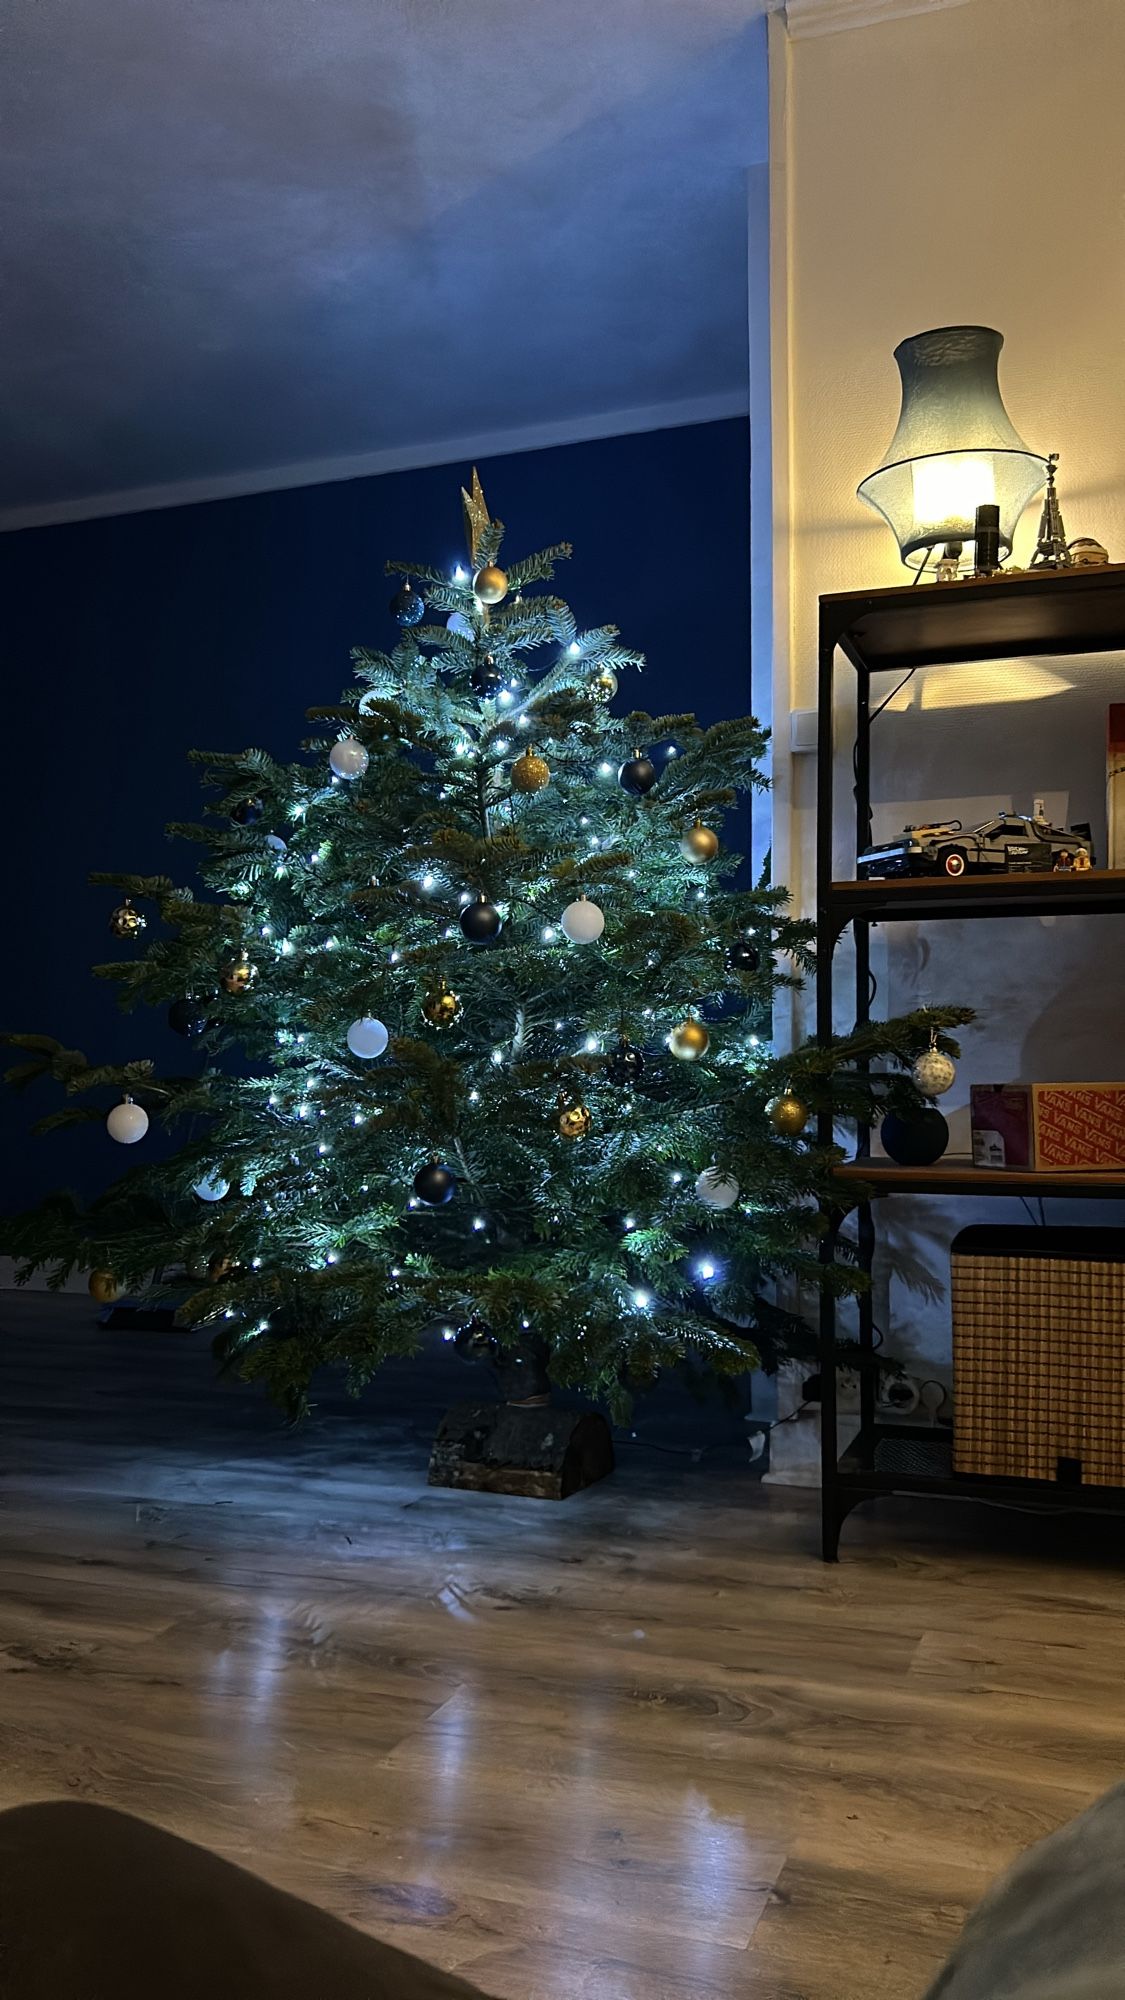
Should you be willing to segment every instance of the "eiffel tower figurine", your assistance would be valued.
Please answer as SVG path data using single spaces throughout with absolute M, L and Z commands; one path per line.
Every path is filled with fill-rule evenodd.
M 1031 566 L 1065 567 L 1071 565 L 1073 558 L 1067 546 L 1062 516 L 1055 485 L 1055 475 L 1059 457 L 1058 452 L 1052 452 L 1047 459 L 1047 480 L 1036 549 Z

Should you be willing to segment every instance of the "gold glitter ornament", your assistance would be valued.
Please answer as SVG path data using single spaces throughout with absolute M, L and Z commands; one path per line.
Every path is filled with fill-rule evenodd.
M 420 1004 L 425 1019 L 434 1029 L 442 1030 L 454 1025 L 462 1016 L 463 1004 L 459 996 L 448 988 L 443 978 L 437 986 L 426 993 Z
M 109 927 L 113 935 L 119 938 L 129 938 L 135 936 L 146 927 L 146 917 L 136 909 L 129 897 L 125 896 L 121 904 L 113 910 L 109 919 Z
M 618 677 L 610 667 L 603 665 L 592 676 L 589 684 L 591 692 L 598 701 L 605 703 L 610 702 L 618 692 Z
M 705 1026 L 693 1017 L 688 1017 L 674 1026 L 669 1037 L 669 1046 L 673 1054 L 681 1060 L 694 1061 L 707 1052 L 710 1044 L 710 1036 Z
M 681 852 L 685 859 L 701 862 L 707 862 L 715 858 L 719 850 L 719 837 L 715 832 L 697 820 L 685 833 L 681 841 Z
M 592 1127 L 592 1116 L 587 1106 L 580 1102 L 571 1102 L 564 1091 L 560 1091 L 558 1099 L 557 1129 L 564 1139 L 573 1141 L 587 1137 Z
M 242 952 L 237 959 L 227 966 L 220 974 L 220 984 L 227 993 L 237 995 L 245 993 L 258 977 L 258 968 Z
M 766 1112 L 773 1129 L 782 1136 L 797 1137 L 804 1131 L 809 1119 L 809 1108 L 791 1091 L 787 1090 L 769 1101 L 766 1106 Z
M 511 780 L 513 789 L 521 793 L 533 793 L 542 789 L 549 783 L 551 774 L 546 760 L 536 752 L 527 749 L 511 766 Z
M 473 591 L 479 602 L 488 606 L 499 604 L 507 594 L 509 586 L 506 572 L 493 562 L 479 569 L 473 577 Z

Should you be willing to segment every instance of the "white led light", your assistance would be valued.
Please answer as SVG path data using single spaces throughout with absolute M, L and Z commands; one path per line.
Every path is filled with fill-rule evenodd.
M 630 1215 L 626 1215 L 623 1220 L 623 1227 L 625 1231 L 630 1231 L 636 1228 L 636 1220 L 634 1216 Z
M 365 1121 L 365 1116 L 362 1112 L 356 1111 L 353 1115 L 353 1126 L 361 1126 Z
M 577 657 L 580 653 L 582 649 L 576 640 L 569 643 L 568 652 L 571 657 Z
M 756 1049 L 759 1045 L 759 1038 L 755 1035 L 751 1035 L 749 1038 L 749 1046 Z
M 480 1093 L 479 1089 L 473 1088 L 469 1094 L 469 1102 L 480 1102 Z
M 666 755 L 669 759 L 677 756 L 678 754 L 677 746 L 673 745 L 667 749 Z
M 491 1057 L 492 1063 L 496 1066 L 502 1065 L 504 1058 L 504 1050 L 500 1047 L 496 1047 L 492 1050 Z
M 497 752 L 502 754 L 507 752 L 510 747 L 509 739 L 499 739 L 494 746 Z
M 683 1179 L 682 1173 L 678 1171 L 673 1171 L 670 1176 L 671 1183 L 674 1185 L 679 1185 Z
M 467 581 L 468 572 L 459 561 L 455 566 L 452 575 L 452 580 L 459 584 Z
M 564 1021 L 560 1019 L 556 1019 L 554 1023 L 554 1028 L 556 1032 L 562 1031 L 565 1025 Z
M 526 1330 L 530 1328 L 531 1321 L 524 1317 L 521 1321 L 521 1327 Z
M 513 699 L 513 695 L 509 689 L 503 689 L 499 692 L 498 701 L 500 705 L 505 706 L 510 705 Z
M 421 885 L 423 890 L 429 892 L 434 888 L 436 879 L 432 872 L 428 872 L 423 876 Z
M 484 1230 L 486 1226 L 485 1219 L 480 1217 L 474 1217 L 472 1223 L 472 1227 L 475 1232 L 480 1232 Z
M 701 1279 L 708 1280 L 712 1279 L 715 1275 L 715 1267 L 710 1261 L 702 1261 L 696 1265 L 697 1274 Z
M 555 928 L 551 926 L 545 926 L 542 931 L 541 935 L 543 943 L 550 943 L 556 940 L 557 936 L 557 932 Z
M 640 1290 L 633 1292 L 633 1302 L 636 1307 L 641 1310 L 647 1309 L 651 1302 L 651 1296 L 647 1291 Z
M 579 820 L 579 824 L 581 827 L 585 827 L 589 825 L 589 819 L 587 815 L 582 815 Z
M 446 1325 L 441 1328 L 441 1336 L 444 1342 L 449 1343 L 455 1339 L 455 1331 L 453 1327 Z
M 600 845 L 600 838 L 596 835 L 591 835 L 589 838 L 589 844 L 592 849 L 597 849 Z
M 295 948 L 290 938 L 286 938 L 281 941 L 280 948 L 281 955 L 285 956 L 289 956 L 293 954 Z
M 585 1044 L 585 1050 L 588 1052 L 595 1052 L 598 1048 L 598 1039 L 596 1035 L 591 1034 L 586 1037 Z
M 402 1273 L 401 1267 L 392 1267 L 390 1273 L 392 1277 L 397 1278 L 401 1277 Z
M 267 924 L 261 926 L 260 935 L 264 938 L 272 937 L 273 930 L 271 925 Z
M 608 762 L 604 761 L 598 765 L 598 774 L 603 777 L 609 777 L 614 775 L 614 766 Z
M 333 1252 L 326 1253 L 325 1263 L 329 1265 L 335 1264 L 338 1260 L 337 1253 Z
M 256 1257 L 251 1260 L 251 1268 L 257 1269 L 262 1267 L 262 1261 L 261 1257 Z
M 318 1146 L 318 1154 L 323 1155 L 327 1154 L 329 1150 L 328 1144 L 322 1141 Z
M 517 726 L 521 729 L 525 729 L 529 727 L 529 718 L 525 715 L 521 714 L 517 720 Z

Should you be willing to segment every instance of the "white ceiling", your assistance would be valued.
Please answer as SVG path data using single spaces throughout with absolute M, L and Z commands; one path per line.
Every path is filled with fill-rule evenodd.
M 463 455 L 465 441 L 501 448 L 746 408 L 746 166 L 765 158 L 763 0 L 8 0 L 0 57 L 3 206 L 0 288 L 4 309 L 0 506 L 11 521 L 131 505 L 356 470 Z

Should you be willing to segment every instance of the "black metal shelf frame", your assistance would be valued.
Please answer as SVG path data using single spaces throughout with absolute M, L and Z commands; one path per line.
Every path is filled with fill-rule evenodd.
M 1040 876 L 981 878 L 961 884 L 833 882 L 835 669 L 839 652 L 856 675 L 855 828 L 857 854 L 868 843 L 871 797 L 872 673 L 1025 656 L 1063 655 L 1125 650 L 1125 564 L 1080 572 L 1033 572 L 986 581 L 833 594 L 820 598 L 818 661 L 817 882 L 816 1034 L 827 1045 L 833 1033 L 834 949 L 848 923 L 853 927 L 856 1023 L 870 1019 L 870 932 L 873 922 L 985 917 L 1054 912 L 1101 914 L 1125 910 L 1125 873 L 1094 872 L 1071 881 Z M 837 1449 L 837 1339 L 835 1298 L 825 1286 L 819 1305 L 823 1557 L 836 1561 L 841 1527 L 851 1509 L 866 1498 L 893 1493 L 939 1493 L 979 1498 L 1019 1497 L 1020 1503 L 1125 1513 L 1125 1490 L 1078 1488 L 1041 1482 L 967 1478 L 940 1467 L 924 1473 L 887 1467 L 885 1446 L 898 1428 L 877 1424 L 873 1305 L 869 1289 L 857 1301 L 860 1350 L 871 1364 L 859 1368 L 860 1403 L 858 1437 L 841 1459 Z M 840 1206 L 831 1208 L 819 1255 L 823 1264 L 834 1263 L 844 1216 L 854 1212 L 858 1261 L 869 1275 L 877 1241 L 871 1200 L 850 1200 L 842 1187 Z M 858 1129 L 856 1157 L 859 1168 L 870 1155 L 870 1129 Z M 818 1141 L 833 1143 L 833 1115 L 818 1116 Z M 1085 1184 L 1050 1188 L 1053 1196 L 1091 1197 Z

